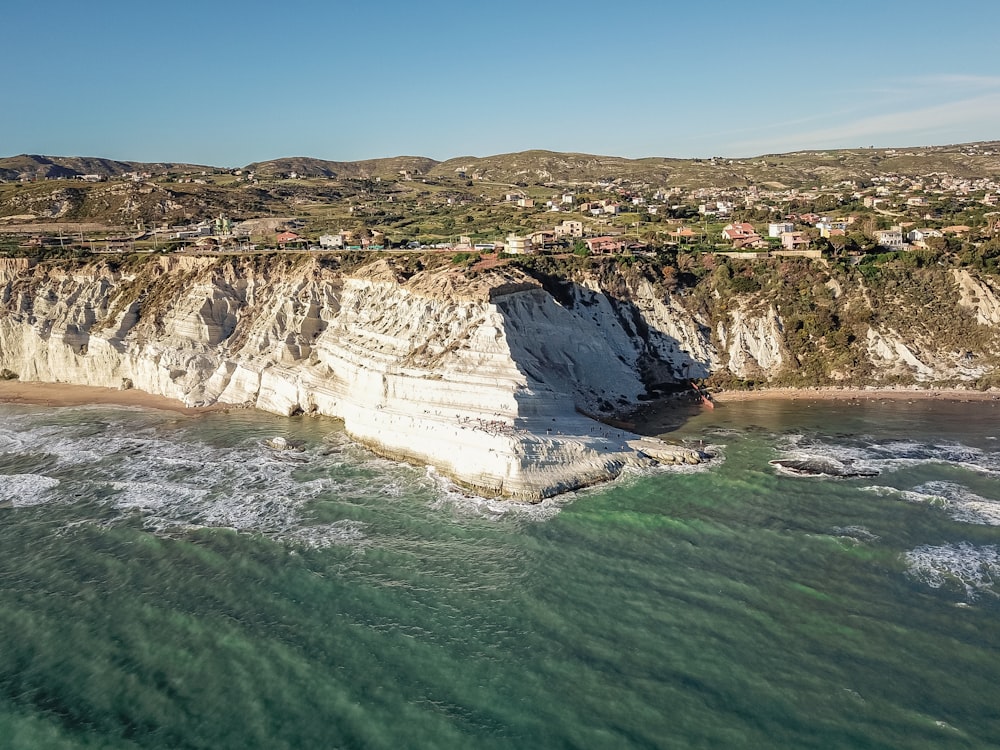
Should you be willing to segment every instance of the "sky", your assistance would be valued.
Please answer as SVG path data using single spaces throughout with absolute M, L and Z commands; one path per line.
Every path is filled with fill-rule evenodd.
M 983 0 L 843 0 L 837 3 L 775 1 L 651 2 L 424 0 L 308 1 L 175 0 L 169 3 L 109 0 L 16 0 L 3 9 L 0 51 L 0 157 L 26 153 L 234 167 L 283 156 L 307 156 L 339 162 L 411 154 L 440 160 L 539 149 L 630 157 L 745 157 L 807 149 L 936 145 L 1000 139 L 1000 57 L 992 40 L 1000 24 L 1000 3 Z

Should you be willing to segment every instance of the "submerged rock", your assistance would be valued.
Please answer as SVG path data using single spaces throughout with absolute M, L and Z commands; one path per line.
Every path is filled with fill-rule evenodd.
M 283 437 L 279 436 L 267 439 L 263 442 L 267 447 L 277 451 L 300 451 L 304 450 L 303 444 L 299 441 L 290 441 Z
M 826 476 L 844 478 L 878 476 L 880 472 L 876 469 L 861 465 L 856 465 L 819 457 L 814 458 L 794 459 L 779 459 L 770 461 L 769 463 L 788 473 L 803 476 Z

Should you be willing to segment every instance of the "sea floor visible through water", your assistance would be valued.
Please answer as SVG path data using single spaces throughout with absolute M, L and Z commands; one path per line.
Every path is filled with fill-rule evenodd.
M 378 459 L 350 442 L 334 420 L 277 417 L 247 410 L 194 414 L 109 404 L 56 408 L 0 403 L 0 739 L 8 748 L 723 748 L 972 748 L 1000 746 L 1000 432 L 996 402 L 886 401 L 855 403 L 763 400 L 648 412 L 643 427 L 667 439 L 713 449 L 720 457 L 706 466 L 630 474 L 613 483 L 530 505 L 465 496 L 428 470 Z

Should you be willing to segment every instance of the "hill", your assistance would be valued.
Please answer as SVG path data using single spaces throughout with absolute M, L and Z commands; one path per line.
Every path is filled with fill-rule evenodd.
M 243 169 L 256 172 L 259 176 L 272 177 L 287 176 L 293 173 L 300 177 L 308 178 L 363 179 L 378 177 L 397 177 L 404 171 L 412 175 L 425 174 L 439 163 L 435 160 L 424 157 L 400 156 L 394 157 L 347 162 L 329 161 L 307 157 L 288 157 L 249 164 Z
M 957 177 L 988 177 L 1000 175 L 1000 141 L 987 143 L 893 149 L 857 149 L 795 152 L 734 159 L 719 157 L 704 159 L 679 159 L 656 157 L 638 159 L 545 151 L 529 151 L 485 157 L 459 157 L 440 163 L 431 171 L 431 175 L 444 176 L 462 173 L 474 179 L 512 184 L 595 184 L 602 181 L 642 183 L 668 187 L 742 187 L 752 185 L 798 187 L 835 183 L 846 180 L 869 180 L 873 177 L 891 174 L 915 177 L 939 171 Z
M 64 157 L 21 154 L 17 156 L 0 158 L 0 181 L 5 181 L 76 178 L 85 175 L 95 175 L 105 178 L 116 177 L 132 172 L 147 172 L 153 175 L 158 175 L 176 171 L 189 172 L 209 170 L 214 168 L 205 166 L 173 163 L 149 163 L 114 160 L 96 157 Z

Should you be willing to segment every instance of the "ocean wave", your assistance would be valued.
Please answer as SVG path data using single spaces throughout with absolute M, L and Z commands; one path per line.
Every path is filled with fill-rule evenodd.
M 1000 524 L 1000 502 L 979 496 L 960 484 L 944 481 L 931 481 L 917 487 L 914 491 L 920 493 L 944 498 L 949 515 L 956 520 L 968 523 L 996 526 Z
M 29 507 L 47 503 L 57 498 L 50 491 L 60 485 L 60 481 L 52 477 L 36 474 L 15 474 L 0 476 L 0 503 L 8 503 L 17 508 Z
M 905 467 L 928 463 L 942 463 L 961 466 L 981 474 L 1000 475 L 1000 453 L 988 452 L 956 442 L 940 442 L 928 443 L 904 440 L 892 440 L 880 441 L 863 437 L 854 438 L 849 442 L 834 442 L 826 439 L 798 434 L 785 436 L 778 449 L 782 456 L 770 462 L 778 469 L 798 475 L 829 476 L 838 477 L 875 476 Z
M 882 486 L 872 486 L 860 488 L 864 491 L 872 492 L 881 496 L 904 500 L 908 502 L 924 504 L 943 509 L 956 521 L 981 525 L 1000 526 L 1000 501 L 992 500 L 976 494 L 960 484 L 947 481 L 939 480 L 925 483 L 910 490 L 906 490 Z
M 971 600 L 984 593 L 995 594 L 994 587 L 1000 576 L 1000 548 L 994 545 L 978 546 L 965 541 L 957 544 L 938 545 L 922 545 L 903 554 L 907 567 L 907 574 L 932 588 L 958 588 Z
M 429 506 L 436 511 L 446 510 L 462 516 L 497 521 L 541 522 L 555 517 L 574 494 L 570 493 L 554 498 L 548 498 L 535 503 L 514 500 L 507 498 L 487 498 L 465 492 L 449 479 L 438 472 L 429 465 L 426 469 L 426 476 L 433 484 L 436 490 L 435 495 Z
M 217 445 L 194 437 L 198 427 L 162 430 L 163 416 L 150 416 L 147 422 L 102 413 L 99 420 L 88 414 L 85 421 L 66 412 L 46 416 L 47 424 L 23 415 L 6 422 L 0 434 L 0 447 L 15 456 L 18 465 L 45 466 L 44 473 L 20 474 L 7 478 L 0 500 L 21 507 L 59 499 L 96 503 L 119 514 L 102 522 L 114 524 L 138 515 L 147 530 L 171 535 L 185 529 L 226 528 L 241 532 L 260 533 L 280 541 L 318 547 L 362 542 L 364 535 L 363 525 L 355 522 L 309 523 L 310 505 L 315 499 L 373 491 L 371 478 L 381 476 L 358 455 L 348 467 L 340 454 L 329 456 L 329 443 L 294 453 L 269 449 L 255 434 L 241 440 L 235 445 Z M 403 479 L 386 471 L 374 491 L 388 496 L 402 494 Z

